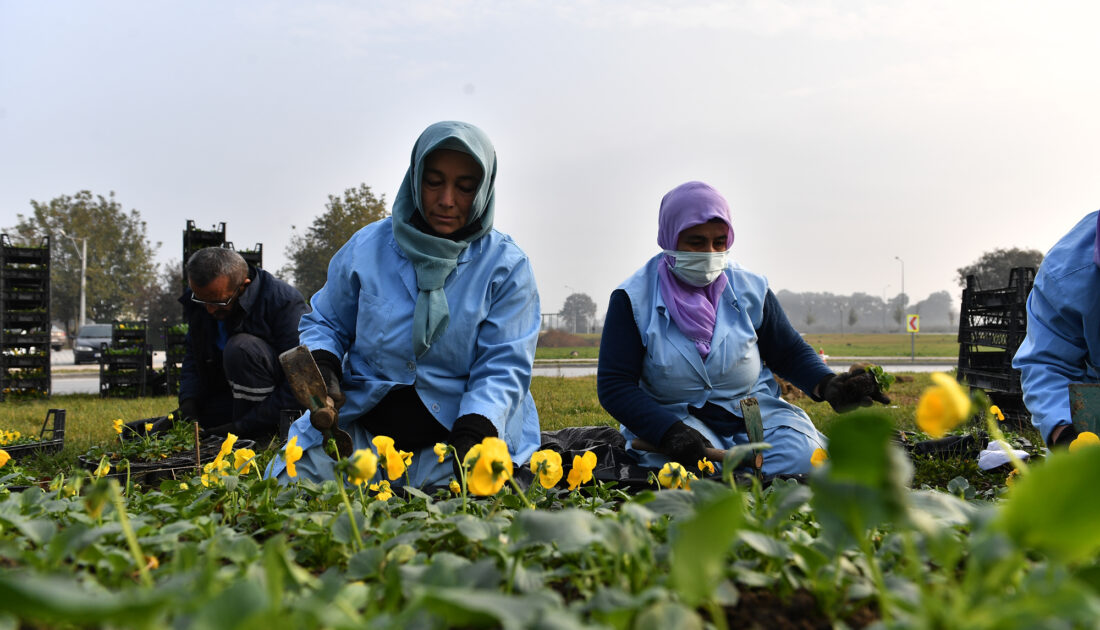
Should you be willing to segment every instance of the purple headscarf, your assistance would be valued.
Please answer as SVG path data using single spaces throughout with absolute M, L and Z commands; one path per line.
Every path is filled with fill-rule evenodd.
M 725 273 L 721 275 L 713 282 L 705 287 L 695 287 L 681 281 L 670 271 L 675 263 L 674 257 L 665 254 L 664 264 L 659 265 L 659 289 L 669 310 L 671 318 L 684 335 L 693 341 L 700 354 L 704 359 L 708 356 L 716 319 L 718 299 L 728 283 Z M 721 219 L 728 228 L 727 247 L 732 245 L 734 237 L 728 205 L 725 199 L 713 188 L 705 183 L 694 181 L 680 185 L 669 192 L 662 199 L 659 215 L 658 245 L 665 250 L 676 250 L 679 235 L 685 229 L 708 222 L 712 219 Z

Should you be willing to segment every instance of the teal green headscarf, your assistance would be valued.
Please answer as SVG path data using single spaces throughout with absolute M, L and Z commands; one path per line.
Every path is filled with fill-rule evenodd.
M 418 138 L 412 152 L 411 163 L 394 203 L 392 225 L 395 239 L 412 263 L 416 273 L 419 292 L 414 310 L 412 343 L 416 357 L 422 356 L 445 331 L 449 322 L 449 306 L 443 289 L 446 279 L 456 267 L 458 257 L 469 245 L 492 229 L 494 214 L 494 187 L 496 171 L 496 159 L 494 147 L 485 133 L 477 127 L 463 122 L 446 121 L 432 124 Z M 426 156 L 438 149 L 456 150 L 471 155 L 481 166 L 483 174 L 465 226 L 449 238 L 432 235 L 421 212 L 421 183 Z

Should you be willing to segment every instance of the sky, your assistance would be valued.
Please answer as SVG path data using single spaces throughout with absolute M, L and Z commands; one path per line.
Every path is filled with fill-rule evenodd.
M 178 261 L 187 219 L 208 230 L 221 221 L 239 250 L 262 242 L 266 269 L 282 268 L 289 239 L 323 212 L 328 197 L 365 183 L 392 203 L 420 131 L 438 120 L 464 120 L 485 129 L 497 149 L 496 228 L 512 236 L 534 265 L 544 313 L 557 312 L 571 292 L 587 293 L 603 315 L 611 291 L 655 254 L 659 201 L 668 190 L 690 179 L 708 182 L 729 200 L 734 223 L 733 260 L 767 277 L 772 289 L 894 297 L 903 287 L 913 303 L 944 289 L 959 303 L 956 270 L 996 247 L 1047 249 L 1083 216 L 1100 206 L 1100 3 L 935 0 L 884 2 L 569 0 L 237 2 L 55 1 L 0 0 L 0 228 L 12 226 L 38 202 L 88 189 L 141 212 L 161 262 Z

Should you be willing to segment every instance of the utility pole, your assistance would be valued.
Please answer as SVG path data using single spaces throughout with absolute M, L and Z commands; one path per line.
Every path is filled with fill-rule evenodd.
M 87 237 L 81 238 L 82 244 L 81 248 L 77 250 L 76 239 L 63 231 L 59 231 L 61 235 L 69 239 L 73 244 L 74 249 L 76 249 L 81 261 L 79 319 L 79 325 L 81 329 L 85 326 L 86 320 L 86 280 L 87 246 Z

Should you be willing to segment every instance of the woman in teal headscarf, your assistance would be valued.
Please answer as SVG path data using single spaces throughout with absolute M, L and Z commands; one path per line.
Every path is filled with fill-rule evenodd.
M 493 229 L 496 156 L 489 138 L 476 126 L 459 122 L 439 122 L 425 129 L 413 147 L 411 162 L 393 207 L 392 216 L 362 228 L 335 254 L 329 266 L 326 285 L 311 299 L 313 311 L 303 316 L 299 328 L 301 342 L 311 349 L 339 412 L 339 426 L 352 434 L 356 449 L 370 447 L 373 436 L 393 437 L 395 448 L 414 453 L 408 481 L 418 487 L 447 484 L 454 468 L 449 456 L 442 464 L 431 449 L 438 441 L 453 445 L 461 456 L 487 436 L 503 438 L 516 465 L 526 462 L 539 445 L 539 422 L 529 388 L 540 317 L 537 289 L 528 258 L 509 237 Z M 308 413 L 292 425 L 290 434 L 305 451 L 295 468 L 298 476 L 315 479 L 332 478 L 332 460 L 323 452 L 320 433 L 311 426 Z M 276 457 L 267 474 L 287 479 L 284 460 Z

